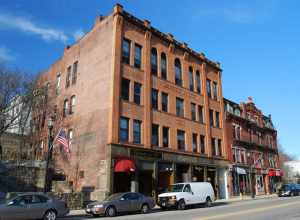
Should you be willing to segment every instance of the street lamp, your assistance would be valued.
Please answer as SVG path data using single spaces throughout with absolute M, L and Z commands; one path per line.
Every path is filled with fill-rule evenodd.
M 49 188 L 49 184 L 48 182 L 50 181 L 49 176 L 49 163 L 52 158 L 52 151 L 53 147 L 52 146 L 53 142 L 53 138 L 52 133 L 54 121 L 53 123 L 53 117 L 49 117 L 47 125 L 48 125 L 48 148 L 46 161 L 45 176 L 44 189 L 44 193 L 48 192 Z
M 255 198 L 255 190 L 253 188 L 252 174 L 253 170 L 253 165 L 254 164 L 250 163 L 250 181 L 251 195 L 252 198 Z M 247 154 L 248 160 L 249 161 L 250 161 L 250 157 L 251 155 L 249 151 Z

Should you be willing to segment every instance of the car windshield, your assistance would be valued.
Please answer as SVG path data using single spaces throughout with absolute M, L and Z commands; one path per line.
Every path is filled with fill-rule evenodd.
M 182 192 L 182 190 L 184 186 L 184 184 L 173 184 L 175 185 L 170 185 L 168 189 L 168 192 Z
M 113 194 L 109 196 L 104 200 L 106 201 L 112 201 L 118 198 L 123 194 L 119 193 L 116 193 L 118 194 Z

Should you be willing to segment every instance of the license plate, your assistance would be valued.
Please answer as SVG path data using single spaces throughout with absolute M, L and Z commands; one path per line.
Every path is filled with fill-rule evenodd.
M 163 201 L 162 206 L 166 206 L 166 203 L 164 202 Z

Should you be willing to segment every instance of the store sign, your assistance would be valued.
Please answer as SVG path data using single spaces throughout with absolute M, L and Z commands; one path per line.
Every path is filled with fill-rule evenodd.
M 160 159 L 162 158 L 162 154 L 159 152 L 148 151 L 138 150 L 132 149 L 130 152 L 131 157 L 137 158 L 150 159 Z

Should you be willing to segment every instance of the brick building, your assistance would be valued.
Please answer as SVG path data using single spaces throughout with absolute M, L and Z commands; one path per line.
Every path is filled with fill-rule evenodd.
M 62 119 L 56 122 L 67 129 L 72 143 L 72 152 L 70 157 L 64 159 L 60 154 L 56 154 L 57 164 L 64 172 L 69 183 L 75 190 L 91 190 L 92 199 L 100 199 L 113 192 L 133 190 L 154 196 L 171 183 L 186 181 L 211 181 L 219 198 L 228 198 L 227 176 L 228 170 L 228 157 L 224 142 L 223 122 L 224 112 L 220 65 L 207 59 L 204 54 L 195 52 L 184 43 L 180 43 L 170 34 L 163 33 L 151 26 L 149 20 L 142 21 L 123 10 L 122 6 L 116 4 L 112 14 L 104 17 L 97 17 L 94 28 L 73 45 L 66 48 L 62 57 L 51 66 L 40 78 L 40 82 L 49 84 L 49 94 L 52 98 L 51 105 L 55 107 L 56 114 L 62 115 Z
M 255 105 L 251 97 L 249 97 L 246 103 L 239 104 L 224 98 L 225 116 L 225 127 L 224 131 L 226 135 L 226 144 L 232 165 L 229 180 L 231 188 L 230 192 L 233 197 L 242 194 L 250 194 L 254 191 L 257 195 L 262 194 L 266 194 L 275 192 L 277 183 L 281 180 L 282 172 L 279 168 L 279 160 L 277 146 L 277 132 L 272 123 L 271 116 L 265 116 Z

